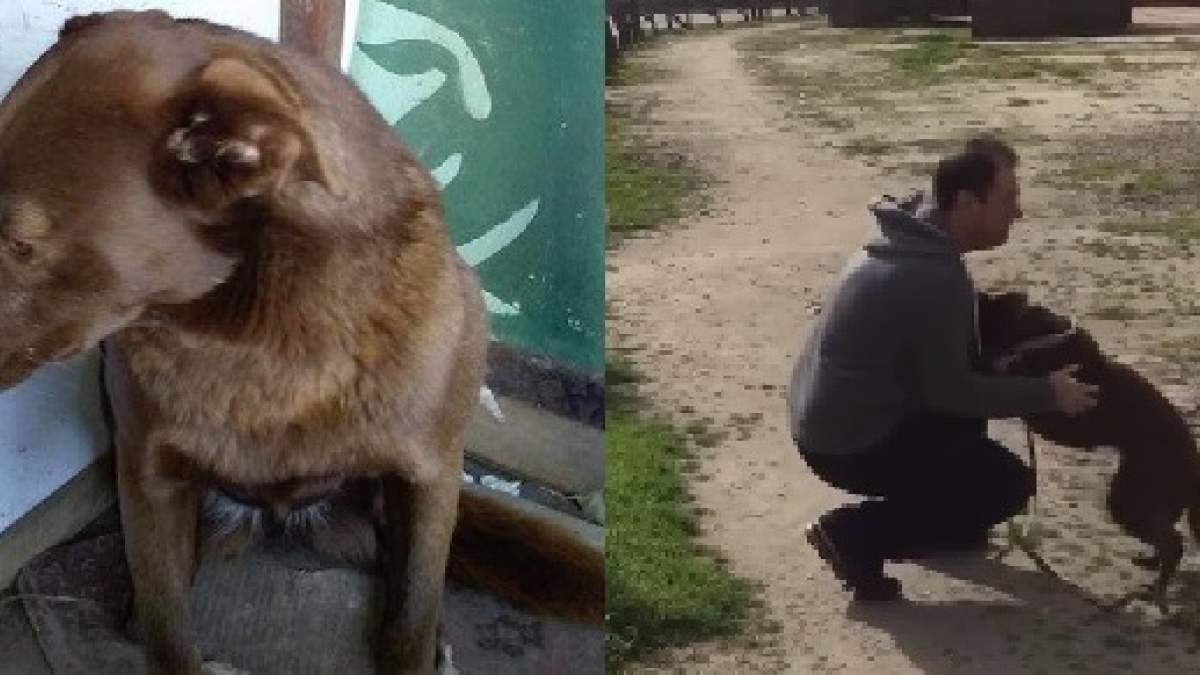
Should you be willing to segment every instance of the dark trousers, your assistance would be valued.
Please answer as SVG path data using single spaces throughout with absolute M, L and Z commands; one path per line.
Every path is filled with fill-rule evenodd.
M 978 541 L 990 528 L 1021 512 L 1037 487 L 1034 473 L 1017 456 L 986 435 L 986 420 L 923 414 L 905 420 L 884 440 L 862 452 L 849 455 L 820 455 L 801 452 L 811 469 L 824 483 L 870 499 L 836 508 L 822 520 L 839 532 L 843 545 L 871 558 L 898 559 L 917 557 L 940 546 Z

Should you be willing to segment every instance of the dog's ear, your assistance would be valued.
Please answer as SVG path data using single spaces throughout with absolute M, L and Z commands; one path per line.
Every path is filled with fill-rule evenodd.
M 170 107 L 175 126 L 162 142 L 158 175 L 178 198 L 204 210 L 219 210 L 236 201 L 247 198 L 275 194 L 298 182 L 314 182 L 335 194 L 339 192 L 315 133 L 307 121 L 300 92 L 282 69 L 256 58 L 220 57 L 204 66 Z

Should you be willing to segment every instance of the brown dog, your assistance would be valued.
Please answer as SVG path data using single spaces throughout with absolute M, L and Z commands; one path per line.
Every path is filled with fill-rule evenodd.
M 106 342 L 106 373 L 116 421 L 119 496 L 128 558 L 152 674 L 195 675 L 202 667 L 189 614 L 189 588 L 198 560 L 198 523 L 205 504 L 212 535 L 231 535 L 270 521 L 332 552 L 361 558 L 373 554 L 375 529 L 355 525 L 358 514 L 376 515 L 386 599 L 377 653 L 381 673 L 427 673 L 435 668 L 441 603 L 448 558 L 450 573 L 532 607 L 598 622 L 603 614 L 603 559 L 564 533 L 486 499 L 460 493 L 465 425 L 477 404 L 488 342 L 486 315 L 474 272 L 459 258 L 445 230 L 437 186 L 351 81 L 334 68 L 246 33 L 200 21 L 177 21 L 160 12 L 121 12 L 74 18 L 0 105 L 0 385 L 17 383 L 39 366 Z
M 1165 614 L 1165 590 L 1178 568 L 1184 547 L 1176 525 L 1186 512 L 1192 535 L 1200 542 L 1200 454 L 1188 424 L 1176 407 L 1147 379 L 1131 367 L 1108 358 L 1090 334 L 1043 307 L 1029 305 L 1023 294 L 1007 294 L 980 300 L 980 323 L 984 354 L 1004 372 L 1015 375 L 1044 375 L 1071 364 L 1078 364 L 1077 378 L 1099 386 L 1099 400 L 1093 409 L 1075 416 L 1053 413 L 1027 416 L 1025 420 L 1035 433 L 1057 444 L 1075 448 L 1114 447 L 1119 454 L 1118 468 L 1111 482 L 1106 504 L 1112 518 L 1125 532 L 1152 547 L 1156 555 L 1135 560 L 1140 566 L 1158 569 L 1158 577 L 1149 587 L 1122 597 L 1113 607 L 1119 607 L 1137 598 L 1154 599 Z

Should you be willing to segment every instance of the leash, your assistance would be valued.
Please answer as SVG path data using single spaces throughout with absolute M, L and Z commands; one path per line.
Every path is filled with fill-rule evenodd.
M 1025 422 L 1026 437 L 1030 466 L 1034 474 L 1035 484 L 1034 492 L 1022 514 L 1029 520 L 1023 527 L 1011 518 L 1007 524 L 1007 532 L 1008 546 L 999 554 L 998 558 L 1005 555 L 1014 548 L 1021 550 L 1035 565 L 1039 570 L 1053 578 L 1061 580 L 1061 576 L 1047 564 L 1038 551 L 1038 535 L 1036 531 L 1035 523 L 1037 512 L 1037 459 L 1034 433 L 1029 425 Z
M 1012 347 L 1010 353 L 996 359 L 993 364 L 994 370 L 1002 373 L 1007 371 L 1018 361 L 1026 351 L 1053 343 L 1075 332 L 1079 329 L 1077 321 L 1072 317 L 1068 317 L 1068 327 L 1062 331 L 1033 338 L 1023 341 Z M 1023 514 L 1031 518 L 1036 517 L 1037 508 L 1037 493 L 1036 482 L 1038 473 L 1035 435 L 1028 422 L 1022 422 L 1025 430 L 1029 464 L 1035 478 L 1035 489 Z
M 1020 515 L 1024 516 L 1032 521 L 1037 515 L 1037 457 L 1034 433 L 1028 423 L 1023 423 L 1025 430 L 1030 470 L 1034 473 L 1035 486 L 1033 494 Z M 1033 527 L 1030 523 L 1023 528 L 1010 519 L 1008 525 L 1010 543 L 1017 545 L 1024 550 L 1033 543 L 1030 539 Z
M 1073 317 L 1068 317 L 1068 327 L 1062 331 L 1033 338 L 1020 342 L 1011 348 L 1011 353 L 997 359 L 994 364 L 995 371 L 1005 372 L 1022 357 L 1026 351 L 1053 343 L 1079 330 L 1078 322 Z M 1038 473 L 1035 435 L 1030 425 L 1023 421 L 1026 437 L 1026 442 L 1030 467 L 1035 477 L 1035 490 L 1024 513 L 1032 518 L 1036 515 L 1036 508 L 1037 496 L 1036 481 Z
M 1038 552 L 1038 536 L 1036 530 L 1036 520 L 1038 511 L 1037 496 L 1037 479 L 1038 473 L 1035 434 L 1028 422 L 1024 422 L 1030 470 L 1034 473 L 1034 491 L 1022 514 L 1027 520 L 1024 526 L 1011 519 L 1007 523 L 1008 546 L 1000 555 L 1001 557 L 1014 548 L 1018 548 L 1030 558 L 1039 570 L 1054 578 L 1063 578 L 1047 564 Z M 1001 372 L 1007 371 L 1027 350 L 1048 344 L 1078 330 L 1078 323 L 1071 317 L 1068 328 L 1063 331 L 1034 338 L 1024 341 L 1015 346 L 1010 354 L 998 359 L 994 365 Z
M 1035 484 L 1033 494 L 1030 499 L 1027 507 L 1026 512 L 1031 518 L 1036 516 L 1037 508 L 1037 479 L 1038 475 L 1037 464 L 1037 456 L 1035 444 L 1035 436 L 1031 427 L 1027 422 L 1022 422 L 1025 429 L 1030 469 L 1034 476 Z

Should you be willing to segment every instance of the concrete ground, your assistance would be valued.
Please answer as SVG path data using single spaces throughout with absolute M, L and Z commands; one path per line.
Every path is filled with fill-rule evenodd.
M 0 675 L 53 675 L 43 654 L 21 605 L 12 595 L 13 589 L 5 590 L 0 608 Z
M 376 607 L 377 579 L 361 570 L 330 567 L 299 549 L 285 547 L 226 560 L 205 560 L 194 584 L 193 615 L 204 654 L 259 675 L 354 674 L 371 672 L 367 634 Z M 26 578 L 0 593 L 0 675 L 50 675 L 55 672 L 85 672 L 89 675 L 134 675 L 141 670 L 140 649 L 117 630 L 115 600 L 128 592 L 127 574 L 119 545 L 120 521 L 114 506 L 53 549 L 57 552 L 33 561 L 23 569 Z M 602 672 L 603 630 L 532 616 L 492 599 L 453 585 L 448 590 L 444 607 L 446 639 L 452 646 L 452 659 L 460 673 L 487 672 L 491 675 L 519 675 L 532 672 L 569 672 L 569 664 L 588 663 L 583 672 Z M 578 520 L 579 511 L 556 494 L 526 483 L 511 482 L 470 462 L 467 469 L 477 483 L 487 483 L 527 500 L 532 508 L 548 508 Z M 29 615 L 17 589 L 40 596 L 82 597 L 84 604 L 51 602 Z

